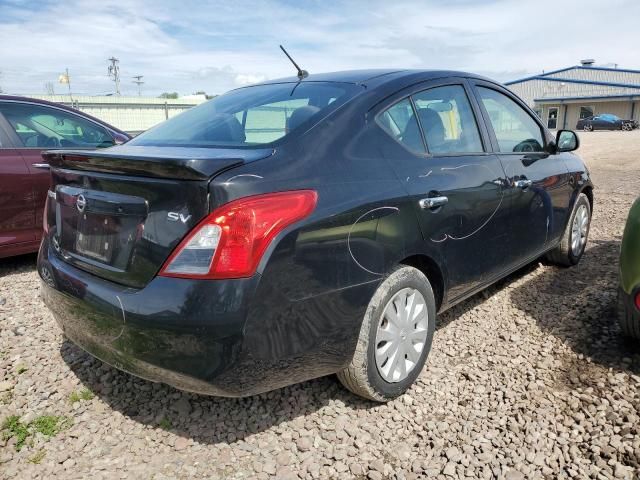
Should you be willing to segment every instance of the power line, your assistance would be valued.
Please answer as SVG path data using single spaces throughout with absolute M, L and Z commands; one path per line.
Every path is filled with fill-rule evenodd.
M 120 95 L 120 75 L 119 58 L 111 57 L 107 60 L 111 63 L 108 67 L 108 76 L 112 78 L 115 83 L 115 91 L 116 95 Z
M 145 82 L 141 80 L 143 77 L 143 75 L 132 76 L 132 78 L 136 79 L 132 82 L 135 83 L 137 85 L 138 89 L 138 95 L 141 96 L 141 84 L 142 86 Z

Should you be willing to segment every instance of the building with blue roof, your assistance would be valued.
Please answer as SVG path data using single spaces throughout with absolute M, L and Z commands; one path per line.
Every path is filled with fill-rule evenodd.
M 563 128 L 574 129 L 579 119 L 605 113 L 614 114 L 624 119 L 640 120 L 640 70 L 613 68 L 595 66 L 594 60 L 582 60 L 580 65 L 573 66 L 507 82 L 507 86 L 524 100 L 544 121 L 550 129 L 559 129 Z

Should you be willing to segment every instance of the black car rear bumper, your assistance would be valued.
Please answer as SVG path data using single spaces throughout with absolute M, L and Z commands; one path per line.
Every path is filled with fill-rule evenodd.
M 255 394 L 335 372 L 349 362 L 355 348 L 361 320 L 375 285 L 367 284 L 299 301 L 289 301 L 271 289 L 260 289 L 260 275 L 247 279 L 225 280 L 196 280 L 156 277 L 142 289 L 135 289 L 104 280 L 66 263 L 50 249 L 45 238 L 42 244 L 38 261 L 38 270 L 42 278 L 43 299 L 68 339 L 92 355 L 117 368 L 146 379 L 169 384 L 183 390 L 219 396 L 242 396 Z

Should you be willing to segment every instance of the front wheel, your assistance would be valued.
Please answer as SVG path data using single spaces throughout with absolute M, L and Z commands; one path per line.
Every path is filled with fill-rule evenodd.
M 547 254 L 548 260 L 558 265 L 565 266 L 577 265 L 585 251 L 590 226 L 591 216 L 591 207 L 587 197 L 584 193 L 580 193 L 576 201 L 567 225 L 564 232 L 559 245 Z
M 381 284 L 374 294 L 365 314 L 353 359 L 348 366 L 337 374 L 338 378 L 344 386 L 355 394 L 374 401 L 386 402 L 404 393 L 412 384 L 420 373 L 430 350 L 435 327 L 436 307 L 433 291 L 427 277 L 414 267 L 400 266 L 395 269 Z
M 585 124 L 583 128 L 584 131 L 587 132 L 593 131 L 593 126 L 589 124 Z

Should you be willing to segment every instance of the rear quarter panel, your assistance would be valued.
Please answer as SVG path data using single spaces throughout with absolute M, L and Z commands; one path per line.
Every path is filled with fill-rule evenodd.
M 319 125 L 296 141 L 279 148 L 272 157 L 234 168 L 214 179 L 211 184 L 212 208 L 240 197 L 275 191 L 313 189 L 318 192 L 318 204 L 311 216 L 281 233 L 267 251 L 259 267 L 261 277 L 245 323 L 240 369 L 248 389 L 257 388 L 267 374 L 272 388 L 336 372 L 349 362 L 353 354 L 364 314 L 377 286 L 399 260 L 419 249 L 422 239 L 413 208 L 407 201 L 404 189 L 379 152 L 376 125 L 368 124 L 360 106 L 352 105 L 331 120 Z

